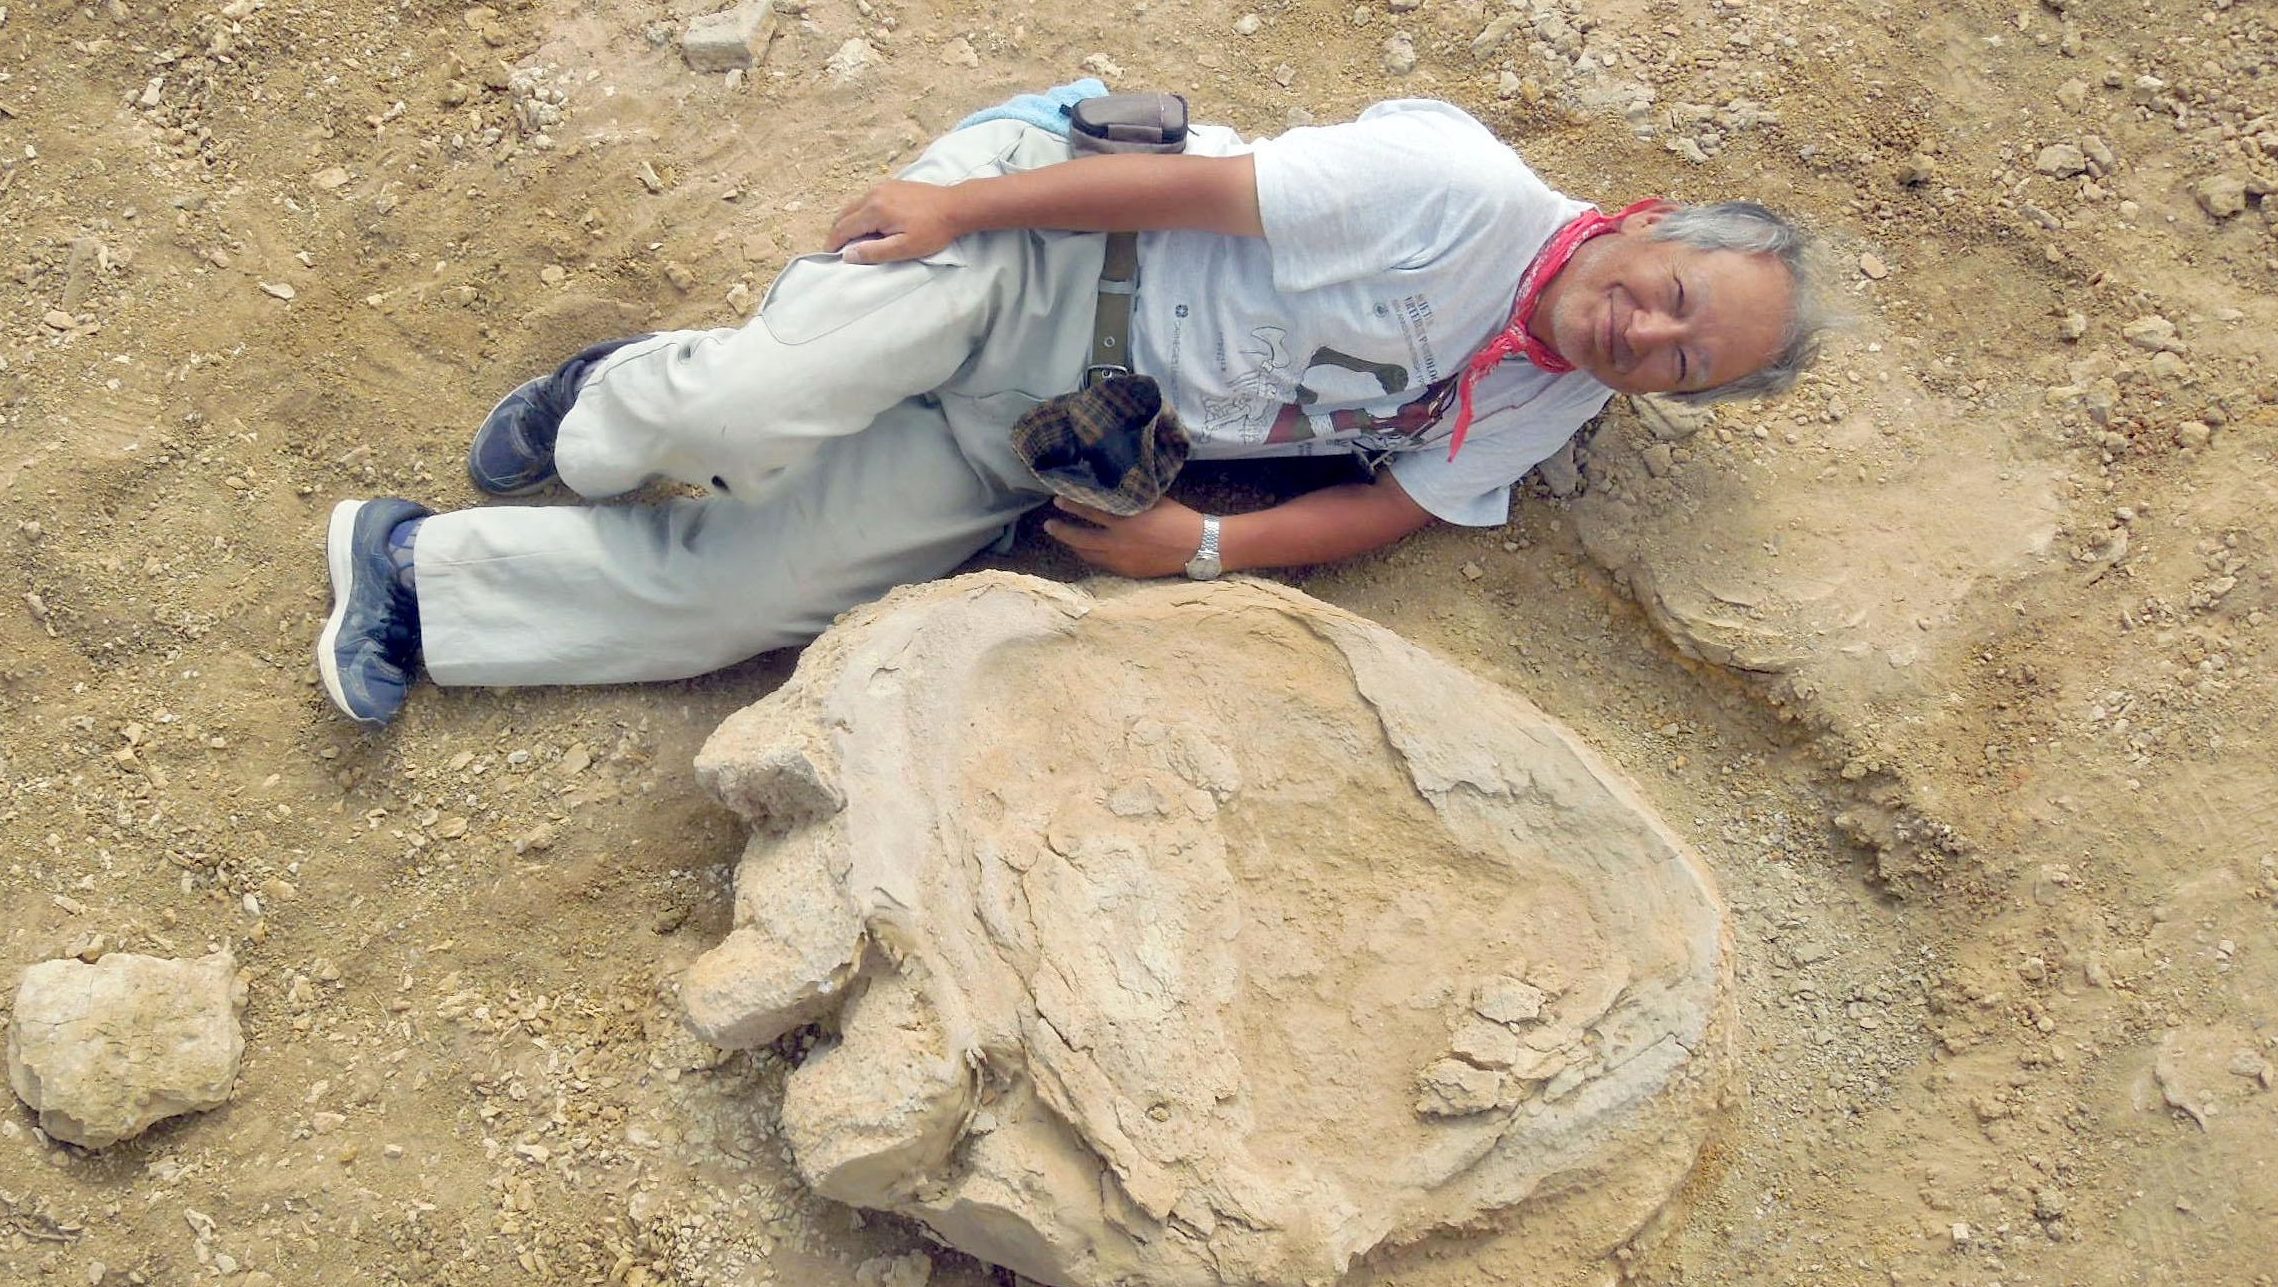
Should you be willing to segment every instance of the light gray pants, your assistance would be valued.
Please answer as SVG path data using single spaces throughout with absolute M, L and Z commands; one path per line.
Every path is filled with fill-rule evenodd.
M 970 236 L 927 260 L 863 267 L 823 254 L 792 263 L 745 327 L 664 333 L 615 351 L 588 375 L 558 437 L 557 462 L 564 484 L 587 498 L 611 497 L 658 476 L 710 489 L 708 497 L 656 505 L 480 508 L 438 515 L 421 526 L 415 551 L 425 666 L 439 685 L 517 685 L 681 679 L 816 636 L 839 613 L 900 585 L 941 576 L 990 542 L 1007 523 L 1049 497 L 1010 452 L 1009 425 L 1039 401 L 1074 389 L 1086 358 L 1105 238 L 1084 234 L 1009 232 Z M 945 183 L 1066 160 L 1065 140 L 1013 122 L 998 122 L 955 133 L 934 144 L 903 177 Z

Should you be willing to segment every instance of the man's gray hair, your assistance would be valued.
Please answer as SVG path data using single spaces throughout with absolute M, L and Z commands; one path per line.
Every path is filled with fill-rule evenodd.
M 1792 299 L 1788 321 L 1775 356 L 1761 369 L 1711 389 L 1672 396 L 1674 400 L 1695 405 L 1740 398 L 1769 396 L 1787 391 L 1816 360 L 1830 322 L 1816 287 L 1810 261 L 1811 240 L 1803 231 L 1773 210 L 1752 201 L 1728 201 L 1675 208 L 1650 229 L 1653 239 L 1675 242 L 1707 251 L 1729 251 L 1773 257 L 1789 273 Z

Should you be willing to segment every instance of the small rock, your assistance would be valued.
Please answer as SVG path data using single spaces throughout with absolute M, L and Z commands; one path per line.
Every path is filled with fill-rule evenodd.
M 975 68 L 979 65 L 979 56 L 968 41 L 962 37 L 957 37 L 946 43 L 940 51 L 940 61 L 946 65 Z
M 71 313 L 58 309 L 50 309 L 43 316 L 43 322 L 48 328 L 58 331 L 69 331 L 75 328 L 78 323 Z
M 229 1100 L 244 1047 L 238 1021 L 247 1000 L 234 958 L 225 950 L 192 962 L 114 952 L 89 965 L 76 960 L 46 960 L 27 969 L 17 991 L 6 1049 L 10 1083 L 50 1136 L 92 1149 L 134 1136 L 164 1118 L 213 1108 Z
M 1382 47 L 1383 51 L 1382 66 L 1387 73 L 1394 76 L 1404 76 L 1414 70 L 1417 62 L 1417 56 L 1412 40 L 1404 33 L 1397 33 L 1385 40 Z
M 1581 477 L 1573 443 L 1571 438 L 1549 457 L 1538 463 L 1534 470 L 1553 495 L 1562 499 L 1572 498 L 1579 493 Z
M 2184 421 L 2176 430 L 2176 441 L 2179 446 L 2186 449 L 2205 448 L 2211 441 L 2213 430 L 2202 421 Z
M 2088 319 L 2082 312 L 2071 311 L 2060 321 L 2059 330 L 2060 337 L 2068 342 L 2076 342 L 2084 336 L 2088 327 Z
M 549 264 L 541 267 L 538 274 L 542 283 L 549 286 L 558 285 L 566 278 L 566 270 L 559 265 Z
M 1469 48 L 1473 57 L 1483 61 L 1492 58 L 1503 45 L 1510 35 L 1525 19 L 1525 13 L 1513 11 L 1498 16 L 1485 27 L 1471 42 Z
M 2077 114 L 2085 109 L 2089 87 L 2085 81 L 2076 78 L 2065 82 L 2059 86 L 2056 92 L 2056 100 L 2068 112 Z
M 874 66 L 879 56 L 878 50 L 866 40 L 858 37 L 847 40 L 826 61 L 825 71 L 833 80 L 843 83 L 850 82 L 860 77 Z
M 1387 0 L 1386 7 L 1389 11 L 1397 13 L 1410 12 L 1417 10 L 1422 6 L 1423 0 Z
M 2081 148 L 2073 144 L 2059 143 L 2046 146 L 2037 155 L 2034 164 L 2037 172 L 2059 178 L 2069 178 L 2085 172 L 2087 168 L 2087 159 Z
M 311 183 L 321 190 L 329 191 L 336 190 L 349 182 L 350 174 L 344 167 L 332 166 L 319 171 L 311 177 Z
M 1123 78 L 1124 70 L 1103 52 L 1095 52 L 1085 57 L 1080 66 L 1105 81 L 1112 83 Z
M 296 298 L 297 292 L 291 284 L 281 282 L 277 283 L 261 282 L 260 289 L 264 292 L 279 300 L 290 301 Z
M 1235 22 L 1233 28 L 1236 34 L 1247 37 L 1255 34 L 1261 29 L 1262 19 L 1255 13 L 1246 13 Z
M 2244 212 L 2247 207 L 2245 180 L 2233 175 L 2218 175 L 2202 181 L 2194 187 L 2193 194 L 2200 207 L 2210 216 L 2217 219 L 2227 219 Z
M 1643 462 L 1649 475 L 1655 479 L 1666 477 L 1673 467 L 1673 448 L 1670 444 L 1657 442 L 1646 447 L 1642 453 Z
M 1936 178 L 1937 168 L 1935 159 L 1926 154 L 1915 154 L 1900 166 L 1896 175 L 1897 181 L 1904 186 L 1920 186 L 1930 183 Z
M 1879 281 L 1888 277 L 1890 269 L 1878 256 L 1871 253 L 1863 253 L 1858 260 L 1859 271 L 1867 278 Z
M 1476 581 L 1482 578 L 1484 574 L 1483 568 L 1476 561 L 1468 561 L 1461 567 L 1461 574 L 1466 580 Z
M 709 72 L 750 68 L 760 60 L 775 29 L 774 6 L 767 0 L 750 0 L 726 11 L 692 18 L 682 37 L 681 48 L 685 62 L 694 71 Z
M 2163 316 L 2147 315 L 2127 323 L 2122 329 L 2123 338 L 2133 346 L 2151 352 L 2167 352 L 2179 354 L 2186 352 L 2174 324 Z

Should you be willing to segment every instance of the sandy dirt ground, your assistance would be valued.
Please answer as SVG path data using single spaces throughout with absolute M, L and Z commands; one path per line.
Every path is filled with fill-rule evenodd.
M 691 753 L 718 720 L 781 682 L 783 655 L 690 683 L 598 691 L 416 692 L 396 728 L 371 737 L 327 708 L 309 654 L 326 602 L 320 537 L 334 500 L 380 493 L 464 506 L 464 441 L 495 396 L 584 342 L 637 328 L 734 324 L 840 203 L 974 106 L 1082 74 L 1187 93 L 1199 114 L 1263 134 L 1395 96 L 1448 97 L 1482 117 L 1563 188 L 1595 199 L 1757 197 L 1791 207 L 1828 241 L 1835 292 L 1858 322 L 1795 396 L 1674 422 L 1618 406 L 1491 531 L 1440 530 L 1297 584 L 1520 690 L 1604 749 L 1711 862 L 1735 913 L 1741 1033 L 1728 1112 L 1694 1183 L 1621 1268 L 1641 1283 L 2244 1284 L 2278 1281 L 2278 685 L 2272 674 L 2278 416 L 2278 29 L 2264 0 L 1676 0 L 1058 4 L 813 0 L 740 81 L 683 64 L 679 0 L 6 1 L 0 28 L 0 982 L 49 956 L 235 950 L 251 982 L 243 1073 L 232 1103 L 96 1154 L 49 1142 L 19 1105 L 0 1117 L 0 1282 L 863 1284 L 1002 1280 L 908 1227 L 803 1193 L 772 1124 L 792 1046 L 725 1058 L 681 1032 L 670 980 L 723 931 L 738 830 L 692 779 Z M 1528 1247 L 1482 1236 L 1362 1269 L 1377 1283 L 1530 1283 Z M 1005 565 L 1077 575 L 1032 533 Z

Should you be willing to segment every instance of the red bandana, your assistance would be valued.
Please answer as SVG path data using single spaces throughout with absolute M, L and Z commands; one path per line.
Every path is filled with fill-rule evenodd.
M 1450 461 L 1461 449 L 1473 416 L 1474 384 L 1506 358 L 1517 353 L 1539 369 L 1555 375 L 1573 371 L 1575 366 L 1530 332 L 1529 326 L 1544 287 L 1565 267 L 1579 247 L 1592 238 L 1615 231 L 1627 217 L 1669 204 L 1657 198 L 1636 203 L 1608 216 L 1591 207 L 1558 230 L 1522 274 L 1509 324 L 1470 359 L 1459 383 L 1459 411 L 1451 440 Z

